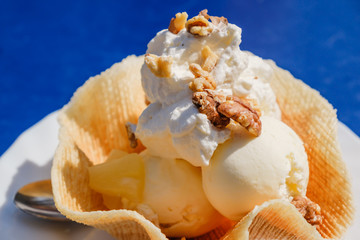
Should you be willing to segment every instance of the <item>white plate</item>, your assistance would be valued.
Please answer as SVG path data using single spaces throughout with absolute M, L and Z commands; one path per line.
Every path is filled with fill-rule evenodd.
M 100 230 L 74 223 L 64 223 L 48 222 L 43 220 L 39 220 L 17 210 L 13 204 L 13 197 L 16 191 L 25 184 L 33 181 L 50 178 L 51 161 L 58 142 L 57 138 L 58 126 L 56 119 L 57 113 L 55 112 L 49 115 L 19 136 L 9 149 L 0 157 L 0 234 L 2 239 L 12 240 L 25 239 L 29 240 L 48 239 L 56 240 L 83 239 L 90 240 L 101 239 L 103 240 L 112 239 L 108 234 Z M 352 177 L 353 188 L 356 207 L 360 206 L 360 139 L 349 129 L 343 124 L 339 122 L 339 139 L 344 159 Z M 349 229 L 344 239 L 359 239 L 360 233 L 360 216 L 359 211 L 357 211 L 354 224 Z

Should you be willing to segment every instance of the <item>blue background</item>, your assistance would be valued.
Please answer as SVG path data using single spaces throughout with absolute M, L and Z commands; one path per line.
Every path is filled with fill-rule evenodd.
M 243 28 L 241 49 L 249 50 L 262 57 L 274 59 L 279 66 L 289 70 L 297 77 L 316 89 L 338 109 L 338 118 L 360 136 L 360 0 L 350 0 L 293 1 L 285 0 L 274 1 L 260 0 L 207 1 L 203 3 L 199 1 L 88 1 L 84 0 L 76 1 L 65 0 L 61 1 L 8 1 L 0 0 L 0 155 L 9 147 L 19 134 L 34 124 L 49 113 L 60 108 L 68 102 L 74 91 L 90 77 L 99 73 L 130 54 L 143 54 L 150 39 L 160 30 L 168 27 L 169 20 L 179 11 L 187 11 L 192 17 L 206 7 L 211 15 L 227 17 L 229 21 Z

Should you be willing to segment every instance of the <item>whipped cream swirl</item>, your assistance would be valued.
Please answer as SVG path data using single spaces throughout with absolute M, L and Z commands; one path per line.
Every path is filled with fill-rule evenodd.
M 149 42 L 147 52 L 159 56 L 172 57 L 173 61 L 171 67 L 171 77 L 161 78 L 154 75 L 145 63 L 141 70 L 143 87 L 148 99 L 151 103 L 140 116 L 135 134 L 147 148 L 150 154 L 163 158 L 179 158 L 184 159 L 195 166 L 206 166 L 218 145 L 230 138 L 231 131 L 227 129 L 220 130 L 213 126 L 204 114 L 201 114 L 192 102 L 192 92 L 189 88 L 189 84 L 195 77 L 189 69 L 191 63 L 201 64 L 201 49 L 207 45 L 219 58 L 216 65 L 211 73 L 216 83 L 216 91 L 225 95 L 245 96 L 255 99 L 258 103 L 263 115 L 275 117 L 279 119 L 281 114 L 274 94 L 269 84 L 273 75 L 272 68 L 260 58 L 241 50 L 239 46 L 241 42 L 241 28 L 231 24 L 221 23 L 217 25 L 212 24 L 213 30 L 207 37 L 197 37 L 183 29 L 179 33 L 174 34 L 167 30 L 162 30 Z

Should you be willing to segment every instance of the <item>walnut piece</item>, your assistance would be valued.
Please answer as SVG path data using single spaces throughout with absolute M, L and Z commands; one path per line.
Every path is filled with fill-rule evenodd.
M 221 129 L 226 127 L 230 122 L 230 119 L 224 116 L 217 111 L 217 108 L 220 103 L 216 101 L 215 100 L 212 96 L 206 92 L 194 92 L 192 98 L 192 100 L 194 104 L 199 110 L 199 112 L 205 114 L 211 123 L 216 127 Z
M 218 57 L 207 45 L 203 47 L 201 51 L 201 55 L 203 60 L 202 66 L 201 66 L 203 70 L 208 71 L 206 72 L 211 72 L 217 63 L 218 59 Z
M 228 22 L 227 18 L 226 18 L 222 16 L 222 17 L 211 16 L 209 17 L 212 23 L 216 26 L 220 24 L 221 23 L 225 24 L 226 26 L 228 23 Z
M 309 198 L 301 196 L 298 196 L 294 197 L 291 203 L 293 204 L 306 220 L 308 223 L 314 226 L 318 227 L 321 223 L 323 218 L 321 214 L 321 209 L 319 205 L 311 201 Z
M 213 29 L 210 23 L 204 16 L 200 15 L 199 15 L 190 19 L 186 22 L 185 26 L 188 32 L 194 35 L 204 37 L 204 36 L 208 36 L 212 31 Z
M 222 16 L 223 17 L 212 16 L 208 15 L 208 11 L 209 10 L 205 9 L 199 12 L 199 16 L 203 16 L 204 17 L 208 20 L 210 19 L 211 21 L 215 26 L 220 24 L 221 23 L 225 24 L 226 26 L 228 23 L 228 22 L 227 18 L 226 18 Z
M 189 88 L 194 92 L 201 92 L 205 90 L 206 89 L 213 89 L 213 86 L 203 77 L 197 77 L 199 78 L 195 78 L 191 83 L 190 81 Z
M 210 17 L 208 14 L 208 10 L 206 9 L 205 9 L 201 11 L 200 11 L 198 15 L 201 16 L 205 17 L 208 21 Z
M 255 136 L 259 136 L 261 134 L 261 130 L 262 126 L 259 115 L 251 106 L 249 102 L 244 99 L 234 96 L 228 96 L 225 102 L 221 103 L 217 108 L 218 112 L 231 119 L 238 123 L 245 128 L 252 134 Z
M 169 25 L 168 30 L 173 33 L 176 34 L 181 31 L 181 30 L 185 28 L 185 25 L 187 21 L 188 15 L 186 12 L 181 12 L 183 13 L 177 13 L 175 16 L 175 18 L 172 18 Z
M 216 83 L 210 73 L 215 66 L 218 60 L 218 56 L 214 53 L 211 50 L 208 46 L 204 46 L 201 51 L 201 55 L 203 60 L 202 66 L 199 65 L 194 63 L 189 66 L 190 71 L 194 74 L 195 78 L 189 85 L 189 87 L 192 91 L 196 92 L 197 91 L 203 91 L 206 89 L 215 89 L 216 87 Z
M 256 136 L 259 136 L 261 132 L 261 122 L 257 112 L 251 108 L 251 106 L 245 99 L 241 99 L 237 97 L 233 96 L 228 96 L 226 97 L 215 93 L 213 90 L 206 90 L 199 92 L 194 92 L 192 98 L 193 103 L 199 110 L 199 112 L 205 114 L 213 125 L 218 128 L 223 129 L 229 124 L 231 119 L 237 122 L 242 126 L 246 128 L 250 133 Z
M 259 104 L 256 99 L 245 97 L 241 98 L 241 99 L 249 104 L 252 109 L 256 111 L 259 116 L 260 118 L 262 114 L 262 113 L 261 109 L 259 105 Z
M 132 124 L 128 122 L 125 125 L 125 127 L 127 132 L 128 138 L 130 145 L 131 148 L 136 148 L 138 144 L 137 139 L 135 135 L 136 125 Z
M 215 89 L 216 87 L 216 83 L 213 78 L 211 74 L 203 69 L 202 68 L 199 64 L 193 63 L 189 66 L 190 71 L 194 74 L 195 78 L 193 82 L 189 84 L 190 89 L 194 91 L 202 91 L 205 89 Z
M 173 62 L 173 58 L 170 56 L 160 56 L 160 57 L 153 54 L 146 54 L 145 57 L 145 62 L 148 67 L 154 75 L 158 77 L 165 78 L 171 77 L 172 73 L 171 70 L 171 66 Z

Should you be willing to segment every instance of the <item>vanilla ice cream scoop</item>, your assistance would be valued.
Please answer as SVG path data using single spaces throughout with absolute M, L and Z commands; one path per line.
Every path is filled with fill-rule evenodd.
M 233 135 L 231 139 L 220 145 L 215 152 L 208 166 L 202 167 L 203 181 L 204 190 L 211 204 L 222 214 L 232 220 L 239 220 L 256 206 L 270 199 L 282 198 L 291 200 L 291 197 L 301 195 L 305 197 L 309 174 L 307 156 L 302 141 L 293 130 L 281 121 L 271 117 L 264 116 L 261 119 L 263 125 L 262 134 L 258 137 L 254 137 L 250 135 L 242 129 Z
M 153 212 L 157 214 L 159 224 L 161 229 L 168 237 L 177 236 L 193 237 L 201 235 L 215 228 L 222 223 L 221 219 L 226 219 L 218 213 L 210 203 L 206 197 L 202 187 L 201 169 L 193 166 L 184 160 L 178 159 L 162 159 L 157 157 L 149 156 L 147 150 L 141 154 L 144 160 L 145 172 L 145 184 L 142 204 L 150 207 Z

